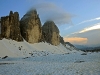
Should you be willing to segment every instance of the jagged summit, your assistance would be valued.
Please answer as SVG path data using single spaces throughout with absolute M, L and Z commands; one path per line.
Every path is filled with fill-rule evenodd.
M 48 29 L 46 30 L 50 29 L 51 31 L 59 33 L 59 29 L 58 28 L 53 21 L 46 21 L 43 26 L 43 29 L 46 28 Z
M 20 22 L 21 33 L 23 37 L 27 42 L 32 43 L 36 43 L 40 42 L 42 37 L 41 38 L 42 35 L 41 22 L 36 10 L 31 10 L 27 12 L 22 18 Z
M 4 38 L 10 39 L 18 41 L 22 41 L 23 40 L 20 32 L 20 27 L 19 16 L 18 12 L 14 12 L 14 13 L 11 11 L 10 10 L 9 16 L 7 16 L 1 17 L 1 37 Z
M 14 12 L 13 14 L 13 11 L 10 11 L 9 16 L 1 17 L 1 37 L 4 38 L 10 39 L 8 38 L 18 41 L 23 41 L 23 37 L 27 42 L 32 43 L 38 43 L 42 41 L 45 41 L 53 45 L 59 45 L 61 42 L 64 46 L 64 42 L 63 37 L 62 38 L 59 34 L 60 32 L 58 28 L 54 22 L 52 21 L 46 21 L 42 27 L 41 22 L 39 16 L 40 15 L 38 15 L 36 10 L 31 10 L 29 11 L 22 17 L 20 21 L 19 20 L 19 16 L 18 12 Z
M 58 28 L 53 21 L 47 21 L 47 23 L 46 21 L 42 27 L 42 30 L 44 38 L 45 41 L 52 44 L 53 45 L 59 45 L 60 44 L 59 33 L 59 29 Z
M 34 17 L 38 18 L 39 18 L 39 14 L 38 16 L 36 9 L 32 10 L 30 10 L 20 19 L 23 20 L 29 18 L 27 17 L 31 17 L 36 18 Z
M 31 10 L 29 10 L 26 14 L 33 16 L 31 15 L 35 16 L 32 14 L 37 14 L 37 10 L 35 9 Z

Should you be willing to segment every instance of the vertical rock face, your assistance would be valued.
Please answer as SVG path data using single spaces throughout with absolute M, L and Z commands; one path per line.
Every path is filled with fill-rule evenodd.
M 59 45 L 60 44 L 59 31 L 58 27 L 57 27 L 53 21 L 49 21 L 45 22 L 42 28 L 43 33 L 42 31 L 43 35 L 43 37 L 44 41 L 45 41 L 52 44 L 53 45 Z
M 20 24 L 21 32 L 21 33 L 23 37 L 27 42 L 32 43 L 37 43 L 41 41 L 42 33 L 41 24 L 40 19 L 38 15 L 36 10 L 32 10 L 28 12 L 23 16 L 23 17 L 20 22 L 21 26 Z
M 0 36 L 1 34 L 1 18 L 0 20 Z
M 60 43 L 64 45 L 65 47 L 65 41 L 64 43 L 63 37 L 60 36 L 59 39 L 60 37 Z
M 9 16 L 1 17 L 0 22 L 0 39 L 4 38 L 11 39 L 18 41 L 23 41 L 23 37 L 27 42 L 32 43 L 37 43 L 43 41 L 45 41 L 53 45 L 59 45 L 61 42 L 64 46 L 65 44 L 63 39 L 64 38 L 59 35 L 59 30 L 58 28 L 53 21 L 49 21 L 45 22 L 43 26 L 41 28 L 41 22 L 39 16 L 40 15 L 38 15 L 36 10 L 31 10 L 25 14 L 22 18 L 20 22 L 19 21 L 19 16 L 18 12 L 14 12 L 14 13 L 11 11 L 10 10 Z
M 23 40 L 21 36 L 20 29 L 19 16 L 18 12 L 14 12 L 14 14 L 11 10 L 9 16 L 1 17 L 1 37 L 3 38 L 7 38 L 8 40 L 8 38 L 18 41 L 22 41 Z
M 0 20 L 0 41 L 1 39 L 1 18 Z

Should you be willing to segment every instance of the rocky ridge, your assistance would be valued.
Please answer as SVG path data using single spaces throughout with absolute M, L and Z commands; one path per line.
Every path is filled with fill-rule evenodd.
M 59 33 L 60 33 L 58 28 L 53 21 L 49 21 L 45 22 L 43 26 L 42 27 L 41 22 L 39 16 L 40 15 L 38 15 L 36 10 L 31 10 L 29 11 L 22 17 L 20 21 L 19 20 L 19 16 L 18 12 L 14 12 L 14 14 L 11 10 L 9 16 L 7 16 L 1 17 L 1 37 L 4 38 L 10 39 L 18 41 L 23 41 L 23 37 L 27 42 L 32 43 L 37 43 L 42 41 L 47 42 L 53 45 L 59 45 L 61 42 L 64 46 L 65 44 L 63 39 L 64 38 L 60 36 Z
M 23 41 L 20 31 L 20 27 L 19 16 L 18 12 L 14 12 L 14 13 L 11 11 L 10 10 L 9 16 L 7 16 L 1 17 L 1 37 L 4 38 L 10 39 L 18 41 Z

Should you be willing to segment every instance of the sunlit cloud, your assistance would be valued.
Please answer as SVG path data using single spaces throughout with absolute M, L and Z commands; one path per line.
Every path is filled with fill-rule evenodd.
M 93 21 L 100 20 L 100 17 L 98 17 L 93 19 L 87 20 L 86 20 L 77 24 L 78 25 L 89 22 Z
M 97 24 L 91 27 L 86 28 L 79 32 L 79 33 L 83 33 L 91 30 L 100 29 L 100 23 L 97 23 Z
M 80 31 L 74 32 L 69 35 L 66 36 L 68 36 L 75 35 L 76 33 L 76 35 L 90 31 L 98 29 L 100 29 L 100 23 L 98 23 L 90 27 L 85 28 Z
M 64 38 L 65 43 L 66 42 L 70 42 L 74 44 L 86 44 L 88 40 L 87 38 L 77 37 L 71 37 L 67 38 Z
M 83 21 L 73 26 L 71 26 L 64 29 L 67 30 L 76 26 L 80 25 L 84 23 L 92 22 L 93 21 L 100 20 L 100 17 L 99 17 L 92 19 Z

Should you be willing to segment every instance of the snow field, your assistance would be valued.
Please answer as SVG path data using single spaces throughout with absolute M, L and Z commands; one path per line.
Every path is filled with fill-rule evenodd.
M 2 59 L 1 58 L 0 63 L 12 63 L 10 64 L 4 64 L 0 65 L 0 75 L 100 75 L 100 53 L 93 53 L 85 55 L 81 55 L 81 53 L 73 53 L 69 54 L 58 54 L 45 56 L 37 57 L 32 57 L 24 59 L 20 58 L 10 58 Z M 81 61 L 83 62 L 80 62 Z
M 98 53 L 94 53 L 88 52 L 90 53 L 86 53 L 79 51 L 73 49 L 75 48 L 73 48 L 68 45 L 66 49 L 61 43 L 59 46 L 54 46 L 47 43 L 42 42 L 40 43 L 30 44 L 25 41 L 23 42 L 17 42 L 12 40 L 2 39 L 4 40 L 0 40 L 0 75 L 100 75 L 100 52 Z M 5 56 L 9 56 L 7 58 L 3 59 L 1 59 Z M 86 55 L 83 55 L 84 54 Z

